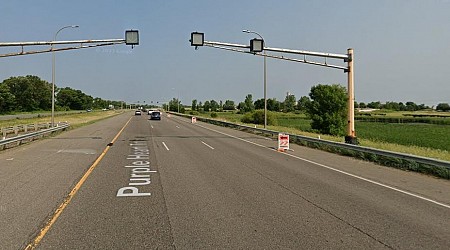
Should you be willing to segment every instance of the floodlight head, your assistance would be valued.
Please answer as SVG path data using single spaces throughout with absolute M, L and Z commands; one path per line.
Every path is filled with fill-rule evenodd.
M 191 42 L 191 46 L 203 46 L 204 44 L 204 33 L 196 32 L 192 32 L 190 42 Z
M 135 45 L 139 45 L 139 34 L 137 30 L 127 30 L 125 33 L 125 41 L 126 45 L 132 45 L 133 48 Z
M 262 39 L 255 38 L 251 40 L 250 41 L 250 50 L 252 53 L 256 53 L 261 52 L 264 50 L 264 40 Z

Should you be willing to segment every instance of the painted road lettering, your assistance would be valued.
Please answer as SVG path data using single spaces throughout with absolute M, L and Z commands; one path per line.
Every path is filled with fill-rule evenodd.
M 130 171 L 130 177 L 128 182 L 128 186 L 122 187 L 117 192 L 117 197 L 127 197 L 150 196 L 152 193 L 143 191 L 147 186 L 151 184 L 151 173 L 157 173 L 157 171 L 150 168 L 149 154 L 149 150 L 146 141 L 132 141 L 130 145 L 131 149 L 131 153 L 127 156 L 127 160 L 131 160 L 132 162 L 123 167 Z

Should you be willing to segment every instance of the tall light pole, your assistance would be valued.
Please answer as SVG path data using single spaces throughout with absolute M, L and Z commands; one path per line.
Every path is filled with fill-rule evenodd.
M 267 77 L 266 66 L 266 52 L 264 49 L 263 51 L 264 57 L 263 55 L 264 61 L 264 128 L 266 128 L 267 124 L 267 85 L 266 81 Z M 258 33 L 254 31 L 246 30 L 241 31 L 245 33 L 250 33 L 255 34 L 260 37 L 263 41 L 263 48 L 264 46 L 264 38 Z
M 51 45 L 52 55 L 52 103 L 51 122 L 51 126 L 54 127 L 54 120 L 55 102 L 55 53 L 53 50 L 53 44 Z M 58 33 L 64 29 L 69 28 L 77 28 L 80 26 L 76 25 L 68 25 L 70 26 L 66 26 L 59 29 L 55 34 L 53 41 L 57 41 L 56 40 Z

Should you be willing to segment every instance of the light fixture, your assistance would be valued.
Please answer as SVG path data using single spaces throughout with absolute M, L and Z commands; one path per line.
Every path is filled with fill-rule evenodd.
M 204 33 L 196 32 L 192 32 L 190 42 L 191 42 L 191 46 L 203 46 L 204 44 Z
M 264 40 L 256 38 L 251 40 L 250 41 L 250 50 L 252 53 L 256 53 L 261 52 L 264 50 Z
M 133 48 L 135 45 L 139 45 L 139 34 L 137 30 L 126 30 L 125 33 L 125 41 L 126 45 L 131 45 Z

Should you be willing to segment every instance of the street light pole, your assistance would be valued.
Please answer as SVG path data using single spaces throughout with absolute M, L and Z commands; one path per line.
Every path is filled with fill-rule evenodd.
M 55 104 L 55 53 L 53 49 L 53 44 L 51 45 L 52 57 L 52 102 L 51 121 L 51 126 L 54 127 L 54 122 Z M 56 40 L 58 33 L 64 29 L 69 28 L 77 28 L 80 26 L 76 25 L 68 25 L 70 26 L 66 26 L 59 29 L 55 34 L 53 41 L 57 41 Z
M 266 52 L 267 51 L 263 50 L 264 58 L 264 128 L 266 128 L 267 124 L 267 83 L 266 78 L 267 80 L 266 62 Z M 245 33 L 252 33 L 257 35 L 265 42 L 264 38 L 258 33 L 254 31 L 244 30 L 242 31 Z

